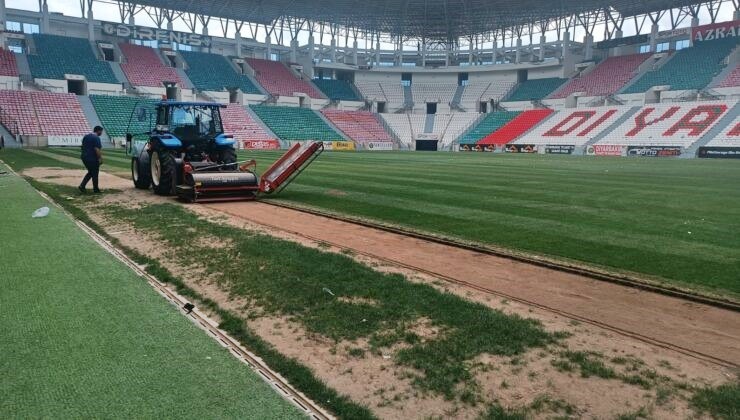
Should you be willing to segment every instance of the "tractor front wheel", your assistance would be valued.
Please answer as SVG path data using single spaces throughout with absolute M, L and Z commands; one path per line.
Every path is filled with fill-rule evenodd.
M 139 189 L 148 189 L 151 184 L 151 175 L 147 168 L 143 168 L 138 158 L 132 158 L 131 163 L 131 167 L 132 179 L 136 188 Z
M 153 189 L 156 194 L 165 196 L 174 194 L 175 181 L 176 177 L 176 165 L 175 160 L 171 153 L 164 151 L 153 151 L 150 157 L 150 165 L 151 181 Z

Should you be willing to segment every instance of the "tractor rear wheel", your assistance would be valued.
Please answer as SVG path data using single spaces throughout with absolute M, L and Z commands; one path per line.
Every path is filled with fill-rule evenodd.
M 159 195 L 172 195 L 174 191 L 176 175 L 176 165 L 175 160 L 171 153 L 164 151 L 153 151 L 150 157 L 150 164 L 151 182 L 155 193 Z
M 233 148 L 229 148 L 218 151 L 218 162 L 221 164 L 229 164 L 222 167 L 222 170 L 226 170 L 233 171 L 237 170 L 237 157 L 236 152 Z
M 151 176 L 150 172 L 147 168 L 143 168 L 138 158 L 131 158 L 131 167 L 132 179 L 136 188 L 139 189 L 149 189 L 151 182 Z

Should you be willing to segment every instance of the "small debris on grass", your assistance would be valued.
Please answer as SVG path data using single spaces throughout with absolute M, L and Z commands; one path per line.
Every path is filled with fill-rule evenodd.
M 49 207 L 41 207 L 32 213 L 32 218 L 42 218 L 48 216 L 48 215 L 50 211 Z
M 335 296 L 335 294 L 329 289 L 325 287 L 322 290 L 327 293 L 331 295 L 331 296 Z

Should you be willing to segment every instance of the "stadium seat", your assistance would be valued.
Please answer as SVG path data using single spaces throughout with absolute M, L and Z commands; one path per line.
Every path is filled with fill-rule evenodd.
M 155 105 L 158 101 L 151 99 L 142 99 L 134 97 L 120 96 L 91 95 L 90 98 L 102 125 L 110 137 L 124 137 L 131 123 L 131 134 L 139 134 L 147 132 L 152 128 L 149 121 L 141 122 L 132 114 L 137 105 L 141 105 L 147 107 L 153 112 Z
M 576 92 L 585 92 L 586 96 L 605 96 L 613 94 L 620 90 L 623 86 L 633 78 L 635 73 L 638 69 L 652 54 L 650 53 L 642 53 L 608 58 L 600 63 L 590 72 L 582 77 L 578 77 L 573 79 L 560 89 L 555 92 L 549 97 L 555 99 L 564 98 Z
M 329 99 L 334 100 L 361 101 L 362 99 L 354 90 L 351 82 L 341 80 L 325 79 L 314 79 L 313 82 Z
M 592 140 L 608 129 L 617 120 L 631 110 L 631 107 L 597 107 L 595 108 L 580 108 L 563 110 L 554 114 L 546 121 L 515 141 L 519 144 L 554 145 L 567 145 L 580 146 Z
M 256 105 L 251 108 L 264 123 L 281 139 L 287 141 L 307 141 L 311 140 L 324 141 L 340 141 L 344 138 L 335 131 L 320 117 L 314 111 L 304 108 Z
M 733 122 L 723 129 L 722 132 L 709 141 L 706 146 L 713 147 L 740 147 L 740 117 L 736 117 Z
M 500 101 L 509 93 L 516 83 L 512 81 L 494 81 L 489 83 L 485 82 L 470 82 L 465 88 L 461 97 L 460 103 L 463 108 L 469 111 L 478 111 L 479 102 Z
M 431 102 L 436 103 L 448 104 L 452 102 L 454 96 L 458 85 L 450 83 L 412 83 L 411 88 L 413 97 L 415 104 L 422 104 Z
M 157 55 L 156 51 L 150 47 L 142 46 L 126 43 L 121 43 L 119 46 L 127 62 L 122 63 L 121 67 L 132 86 L 163 87 L 163 82 L 175 82 L 182 87 L 183 83 L 175 69 L 164 65 L 162 61 Z
M 356 81 L 355 84 L 360 92 L 366 100 L 384 102 L 396 105 L 400 105 L 404 103 L 404 95 L 402 85 L 399 83 L 361 82 Z
M 521 113 L 519 112 L 501 111 L 487 114 L 479 124 L 461 138 L 459 142 L 461 144 L 475 144 L 490 134 L 494 132 L 506 124 Z
M 506 100 L 507 101 L 525 101 L 540 100 L 546 97 L 567 81 L 567 79 L 557 78 L 544 78 L 542 79 L 531 79 L 520 83 Z
M 725 66 L 724 60 L 737 45 L 737 37 L 728 37 L 722 39 L 707 41 L 696 41 L 694 46 L 677 51 L 667 63 L 658 69 L 645 73 L 642 77 L 624 91 L 624 93 L 637 93 L 644 92 L 654 86 L 670 85 L 671 90 L 699 90 L 705 88 L 712 80 Z
M 0 122 L 13 134 L 36 136 L 58 136 L 83 135 L 91 130 L 77 97 L 73 94 L 31 91 L 0 90 Z
M 255 77 L 260 84 L 271 94 L 275 96 L 292 96 L 297 92 L 303 93 L 312 98 L 320 99 L 324 97 L 309 83 L 296 77 L 283 63 L 274 61 L 250 58 L 246 61 L 255 72 Z
M 717 87 L 736 87 L 740 86 L 740 65 L 736 64 L 734 69 Z
M 361 144 L 369 142 L 392 142 L 392 139 L 378 120 L 376 114 L 365 111 L 343 111 L 332 109 L 326 109 L 321 112 L 338 128 L 346 135 L 354 141 Z
M 733 108 L 738 101 L 708 101 L 704 102 L 646 105 L 595 144 L 630 146 L 673 146 L 688 147 L 701 138 L 713 128 L 728 111 Z
M 109 63 L 98 60 L 92 49 L 90 42 L 86 39 L 44 34 L 34 34 L 33 38 L 36 54 L 27 56 L 33 78 L 58 79 L 65 79 L 65 74 L 72 74 L 85 76 L 88 81 L 92 82 L 116 84 L 120 83 L 114 75 Z
M 521 113 L 504 125 L 499 129 L 483 138 L 476 144 L 487 145 L 504 145 L 512 142 L 519 137 L 527 132 L 553 113 L 554 111 L 550 109 L 537 109 L 535 110 L 528 110 Z
M 234 139 L 241 144 L 244 141 L 267 141 L 278 140 L 266 132 L 260 124 L 255 121 L 250 114 L 246 111 L 244 107 L 238 104 L 230 104 L 225 108 L 220 109 L 225 132 L 234 136 Z
M 0 48 L 0 76 L 4 76 L 19 77 L 19 72 L 17 66 L 16 58 L 14 53 L 10 51 Z
M 254 94 L 261 94 L 260 90 L 257 88 L 247 76 L 237 73 L 236 69 L 229 63 L 228 58 L 223 55 L 188 51 L 179 51 L 188 66 L 186 73 L 196 88 L 202 91 L 222 91 L 239 88 L 243 93 Z

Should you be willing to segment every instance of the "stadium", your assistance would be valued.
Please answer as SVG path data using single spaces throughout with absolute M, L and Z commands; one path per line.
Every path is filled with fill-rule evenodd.
M 531 0 L 387 0 L 383 1 L 193 0 L 0 0 L 0 251 L 0 416 L 4 418 L 209 418 L 720 419 L 740 419 L 740 1 L 586 0 L 580 2 Z

